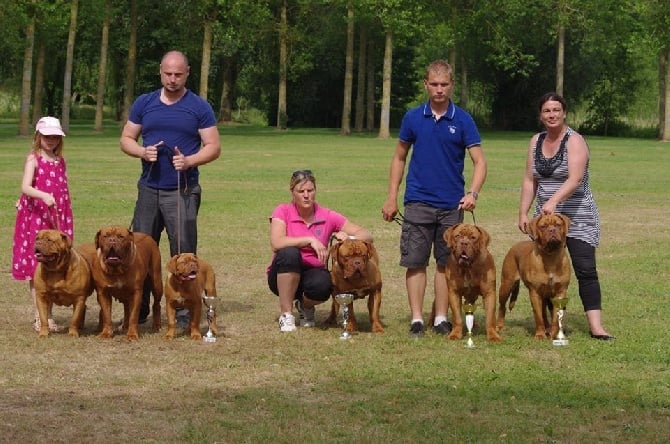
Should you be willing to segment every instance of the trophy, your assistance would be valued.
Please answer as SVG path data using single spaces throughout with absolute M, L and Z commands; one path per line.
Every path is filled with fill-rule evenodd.
M 466 325 L 468 332 L 467 331 L 468 338 L 466 344 L 466 348 L 471 349 L 475 347 L 472 337 L 472 331 L 474 324 L 474 319 L 475 303 L 465 303 L 463 307 L 465 314 L 465 319 Z
M 349 305 L 354 301 L 354 295 L 350 293 L 342 293 L 335 295 L 336 301 L 342 306 L 343 322 L 343 330 L 340 336 L 340 339 L 345 340 L 350 339 L 351 335 L 347 330 L 347 326 L 349 314 Z
M 564 298 L 552 298 L 551 300 L 552 304 L 557 311 L 559 332 L 556 337 L 553 341 L 553 346 L 564 346 L 568 345 L 568 340 L 565 335 L 563 331 L 563 323 L 562 323 L 566 306 L 568 302 L 568 297 Z
M 217 339 L 215 334 L 212 329 L 212 324 L 216 322 L 216 311 L 215 306 L 217 299 L 215 296 L 203 295 L 202 300 L 204 304 L 207 308 L 206 316 L 208 325 L 208 330 L 203 337 L 203 342 L 208 343 L 214 343 Z

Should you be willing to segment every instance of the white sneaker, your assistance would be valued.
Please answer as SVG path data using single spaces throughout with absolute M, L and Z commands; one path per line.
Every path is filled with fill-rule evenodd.
M 296 300 L 295 305 L 300 315 L 300 327 L 315 327 L 315 307 L 309 308 L 304 308 L 301 300 Z
M 288 313 L 283 313 L 279 318 L 278 322 L 281 332 L 292 332 L 296 330 L 295 318 L 292 314 Z

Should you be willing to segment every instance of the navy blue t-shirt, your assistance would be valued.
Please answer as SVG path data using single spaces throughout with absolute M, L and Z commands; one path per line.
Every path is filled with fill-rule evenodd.
M 198 130 L 216 126 L 216 119 L 211 105 L 203 99 L 188 89 L 184 96 L 177 102 L 171 105 L 164 104 L 160 99 L 161 89 L 139 96 L 133 104 L 130 111 L 129 121 L 142 126 L 141 135 L 143 146 L 148 146 L 163 141 L 163 145 L 158 148 L 158 158 L 156 162 L 148 162 L 142 159 L 142 173 L 139 182 L 152 188 L 167 190 L 177 189 L 177 173 L 172 163 L 175 146 L 183 154 L 187 156 L 196 153 L 201 147 L 202 142 Z M 185 180 L 188 185 L 198 184 L 199 173 L 197 168 L 187 169 L 181 179 Z

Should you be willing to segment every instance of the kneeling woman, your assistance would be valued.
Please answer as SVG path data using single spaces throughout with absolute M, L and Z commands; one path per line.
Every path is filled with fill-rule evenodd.
M 292 199 L 291 203 L 282 203 L 275 208 L 270 218 L 270 244 L 274 253 L 272 261 L 267 270 L 268 284 L 272 292 L 279 297 L 280 314 L 279 327 L 281 332 L 289 332 L 297 330 L 293 313 L 294 302 L 300 316 L 300 326 L 305 327 L 315 326 L 315 306 L 328 300 L 332 290 L 331 278 L 327 266 L 329 241 L 332 235 L 338 240 L 344 240 L 350 236 L 358 239 L 372 241 L 372 236 L 367 230 L 349 221 L 341 214 L 317 204 L 315 200 L 316 192 L 316 179 L 310 170 L 299 170 L 292 174 L 290 185 Z

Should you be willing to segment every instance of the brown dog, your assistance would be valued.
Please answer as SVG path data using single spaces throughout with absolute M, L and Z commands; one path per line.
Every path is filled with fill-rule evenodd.
M 333 325 L 337 323 L 337 314 L 339 310 L 339 303 L 335 300 L 334 295 L 342 293 L 353 293 L 355 300 L 369 296 L 367 303 L 372 332 L 378 333 L 385 332 L 379 318 L 379 313 L 382 296 L 382 279 L 378 264 L 379 263 L 377 251 L 372 243 L 355 239 L 348 239 L 341 242 L 334 243 L 331 247 L 329 254 L 332 262 L 331 277 L 333 285 L 333 295 L 331 309 L 331 313 L 325 323 Z M 352 302 L 349 306 L 349 316 L 346 330 L 352 332 L 358 331 Z
M 64 233 L 58 230 L 41 230 L 36 234 L 35 245 L 35 253 L 38 263 L 34 277 L 34 284 L 36 296 L 36 305 L 40 320 L 39 338 L 49 336 L 48 321 L 48 310 L 54 304 L 61 306 L 73 306 L 73 313 L 68 332 L 70 336 L 79 337 L 79 330 L 83 327 L 86 308 L 86 299 L 93 293 L 93 283 L 89 264 L 85 259 L 72 245 L 71 239 Z
M 453 318 L 453 327 L 448 339 L 461 339 L 463 335 L 463 322 L 461 312 L 463 300 L 468 303 L 474 304 L 480 294 L 482 296 L 486 315 L 486 331 L 488 340 L 498 342 L 503 340 L 495 327 L 496 293 L 496 271 L 493 257 L 488 249 L 490 238 L 489 234 L 482 228 L 474 225 L 460 223 L 452 226 L 444 232 L 443 237 L 450 250 L 450 256 L 445 269 L 445 275 L 447 283 L 449 304 Z
M 567 216 L 557 214 L 537 216 L 529 223 L 529 234 L 535 241 L 523 241 L 514 245 L 506 255 L 503 263 L 499 293 L 499 309 L 497 325 L 501 331 L 504 327 L 507 300 L 510 299 L 509 306 L 510 311 L 514 307 L 519 291 L 521 279 L 528 288 L 536 327 L 535 338 L 544 339 L 548 331 L 551 338 L 555 339 L 558 332 L 558 322 L 557 309 L 553 307 L 551 324 L 547 320 L 552 298 L 565 298 L 571 276 L 571 268 L 566 248 L 566 241 L 570 220 Z
M 99 230 L 95 237 L 97 256 L 93 262 L 92 271 L 100 309 L 101 338 L 111 338 L 114 334 L 111 317 L 111 309 L 112 297 L 118 300 L 124 305 L 124 317 L 122 329 L 127 329 L 127 339 L 132 340 L 138 339 L 138 321 L 144 283 L 147 278 L 151 285 L 153 297 L 152 315 L 154 331 L 158 331 L 161 325 L 160 314 L 160 303 L 163 293 L 160 252 L 158 246 L 151 236 L 141 233 L 134 233 L 123 227 L 110 225 Z
M 203 303 L 201 298 L 203 293 L 209 296 L 216 296 L 215 275 L 211 265 L 192 253 L 184 253 L 174 256 L 169 260 L 166 266 L 168 273 L 165 284 L 166 309 L 168 328 L 165 339 L 174 339 L 176 320 L 176 312 L 178 308 L 188 308 L 190 315 L 190 333 L 193 340 L 200 340 L 202 336 L 199 330 Z M 213 318 L 211 326 L 213 333 L 218 334 L 216 322 L 216 317 Z

